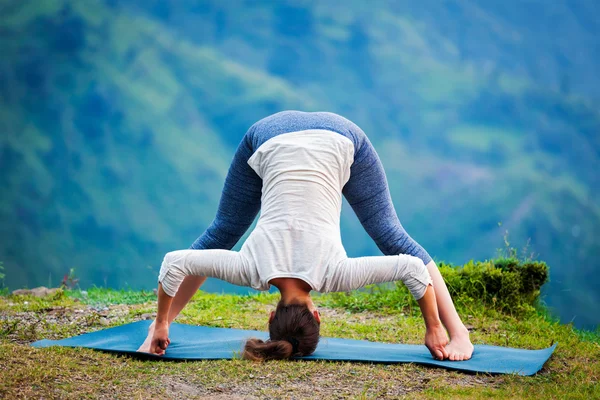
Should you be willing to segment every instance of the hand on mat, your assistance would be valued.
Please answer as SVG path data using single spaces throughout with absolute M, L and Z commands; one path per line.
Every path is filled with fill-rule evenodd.
M 169 328 L 168 324 L 164 323 L 165 324 L 156 324 L 154 328 L 154 333 L 150 347 L 150 353 L 160 355 L 164 355 L 167 347 L 170 343 L 170 339 L 168 337 L 169 332 Z
M 151 345 L 154 334 L 155 322 L 152 322 L 148 329 L 148 333 L 146 338 L 145 340 L 142 344 L 137 350 L 139 352 L 151 353 L 150 352 Z
M 426 331 L 425 340 L 425 344 L 434 358 L 438 360 L 443 360 L 449 357 L 445 347 L 449 342 L 447 334 L 443 326 L 440 324 L 433 327 L 428 327 Z

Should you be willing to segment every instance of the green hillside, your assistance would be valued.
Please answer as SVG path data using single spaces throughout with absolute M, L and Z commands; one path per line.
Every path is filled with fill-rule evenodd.
M 288 2 L 60 1 L 14 0 L 0 5 L 0 129 L 0 188 L 0 255 L 9 288 L 56 284 L 74 267 L 84 286 L 151 288 L 164 252 L 189 246 L 212 220 L 228 164 L 243 133 L 254 121 L 283 109 L 332 110 L 352 119 L 367 132 L 384 162 L 397 211 L 407 230 L 438 260 L 457 263 L 494 256 L 508 229 L 510 245 L 521 249 L 531 238 L 531 249 L 551 266 L 551 282 L 545 289 L 546 301 L 565 319 L 587 327 L 600 322 L 591 307 L 599 301 L 596 257 L 600 254 L 600 178 L 600 84 L 594 72 L 600 63 L 594 41 L 600 29 L 590 16 L 597 4 L 586 0 L 574 8 L 561 0 L 550 8 L 535 0 L 516 7 L 484 6 L 469 2 L 425 3 L 420 7 L 378 1 L 374 6 L 355 0 L 340 8 L 336 2 L 300 3 Z M 348 207 L 344 207 L 342 229 L 344 243 L 350 256 L 379 253 Z M 558 16 L 564 15 L 553 36 L 547 32 Z M 212 281 L 212 290 L 224 288 Z

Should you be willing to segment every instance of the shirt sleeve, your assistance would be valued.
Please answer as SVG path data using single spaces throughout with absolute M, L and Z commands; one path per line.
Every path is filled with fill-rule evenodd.
M 226 250 L 215 249 L 211 250 L 197 250 L 189 249 L 170 252 L 165 255 L 161 267 L 159 275 L 159 280 L 166 294 L 172 297 L 176 294 L 184 278 L 189 275 L 201 276 L 217 278 L 239 286 L 252 286 L 251 283 L 252 278 L 247 265 L 243 257 L 237 252 Z
M 347 258 L 336 265 L 326 279 L 325 290 L 329 292 L 348 291 L 354 290 L 370 284 L 398 281 L 402 281 L 407 287 L 416 300 L 422 298 L 427 288 L 432 282 L 430 275 L 422 259 L 414 256 L 400 254 L 402 255 Z

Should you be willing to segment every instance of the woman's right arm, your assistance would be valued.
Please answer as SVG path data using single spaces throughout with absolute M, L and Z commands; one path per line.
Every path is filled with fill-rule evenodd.
M 237 252 L 225 250 L 191 250 L 187 249 L 168 253 L 164 257 L 159 276 L 157 317 L 150 329 L 149 335 L 153 336 L 148 350 L 143 343 L 140 351 L 148 351 L 154 354 L 163 355 L 170 342 L 168 337 L 170 324 L 174 317 L 172 308 L 175 303 L 174 298 L 179 292 L 179 288 L 186 277 L 193 276 L 218 278 L 237 285 L 252 286 L 252 276 L 249 272 L 242 256 Z M 176 309 L 177 314 L 183 307 Z
M 192 250 L 189 249 L 170 252 L 166 254 L 163 260 L 159 274 L 159 281 L 161 289 L 170 297 L 175 297 L 183 280 L 188 276 L 196 276 L 217 278 L 239 286 L 253 286 L 253 274 L 248 269 L 248 265 L 244 258 L 240 253 L 233 251 L 216 249 L 208 250 Z
M 219 249 L 230 250 L 239 240 L 249 228 L 260 210 L 261 198 L 262 180 L 248 164 L 248 160 L 253 154 L 251 139 L 255 129 L 254 125 L 248 131 L 241 141 L 235 153 L 227 174 L 215 218 L 206 230 L 195 240 L 189 249 L 200 250 Z M 204 282 L 207 277 L 201 276 L 187 275 L 184 280 L 174 298 L 170 311 L 169 322 L 174 320 Z
M 163 288 L 161 283 L 158 284 L 158 306 L 157 317 L 156 317 L 153 336 L 150 347 L 150 353 L 160 355 L 164 355 L 167 347 L 170 343 L 169 334 L 169 311 L 173 300 L 172 296 L 167 295 Z

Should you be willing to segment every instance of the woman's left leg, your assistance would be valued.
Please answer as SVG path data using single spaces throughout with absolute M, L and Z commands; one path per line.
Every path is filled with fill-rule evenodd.
M 473 350 L 468 331 L 461 320 L 456 310 L 446 285 L 437 266 L 426 251 L 415 240 L 410 237 L 401 224 L 393 205 L 384 169 L 378 155 L 366 136 L 351 168 L 351 177 L 343 189 L 343 193 L 367 232 L 385 255 L 409 254 L 422 259 L 426 265 L 432 279 L 435 292 L 440 319 L 448 331 L 451 340 L 446 349 L 451 360 L 461 360 L 470 358 Z M 365 135 L 361 131 L 356 134 Z

